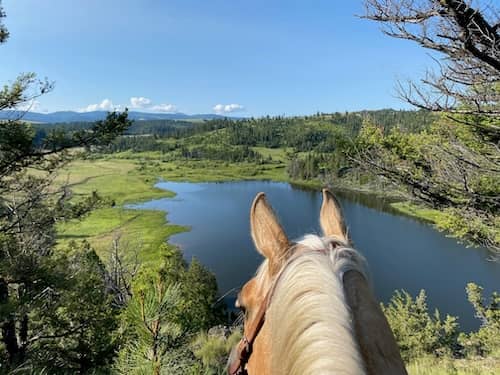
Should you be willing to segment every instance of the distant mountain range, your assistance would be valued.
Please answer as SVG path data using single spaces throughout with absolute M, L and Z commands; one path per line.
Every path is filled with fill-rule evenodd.
M 0 120 L 20 118 L 21 114 L 24 121 L 40 123 L 57 123 L 80 122 L 90 122 L 104 119 L 108 115 L 106 111 L 81 112 L 67 111 L 62 111 L 50 113 L 23 112 L 17 111 L 0 111 Z M 189 115 L 182 113 L 153 113 L 129 111 L 129 119 L 136 120 L 205 120 L 228 117 L 215 114 L 199 114 Z

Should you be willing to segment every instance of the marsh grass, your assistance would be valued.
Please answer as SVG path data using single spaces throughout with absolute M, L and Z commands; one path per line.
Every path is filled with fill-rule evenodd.
M 392 207 L 403 213 L 432 223 L 436 223 L 445 218 L 446 214 L 440 211 L 430 208 L 425 207 L 408 202 L 396 202 L 391 204 Z
M 107 157 L 88 160 L 79 160 L 72 163 L 61 172 L 56 181 L 68 184 L 76 200 L 88 195 L 95 191 L 113 207 L 98 208 L 85 218 L 58 225 L 58 242 L 60 249 L 73 240 L 78 241 L 86 240 L 95 248 L 99 255 L 103 255 L 110 247 L 113 239 L 119 235 L 124 242 L 137 244 L 140 248 L 139 259 L 143 262 L 153 261 L 159 257 L 158 248 L 172 235 L 189 229 L 188 228 L 168 223 L 165 212 L 152 210 L 136 210 L 124 208 L 126 204 L 143 202 L 149 200 L 176 196 L 174 192 L 162 190 L 154 187 L 155 183 L 160 180 L 200 182 L 207 181 L 265 180 L 286 181 L 286 173 L 283 165 L 278 164 L 259 165 L 247 163 L 226 163 L 210 161 L 162 161 L 159 154 L 151 152 L 139 153 L 130 153 L 126 152 Z
M 147 200 L 174 196 L 175 193 L 158 189 L 153 186 L 157 179 L 137 172 L 137 163 L 125 160 L 88 160 L 72 162 L 58 178 L 59 183 L 68 183 L 75 199 L 88 195 L 95 191 L 103 198 L 114 206 L 95 209 L 91 214 L 80 220 L 69 221 L 58 226 L 58 244 L 61 249 L 71 241 L 88 241 L 101 257 L 109 248 L 114 238 L 118 236 L 128 243 L 134 243 L 139 250 L 139 261 L 144 262 L 153 261 L 159 257 L 158 250 L 170 235 L 187 230 L 187 228 L 175 225 L 167 224 L 164 212 L 151 210 L 139 210 L 127 209 L 122 206 L 128 203 L 135 203 Z

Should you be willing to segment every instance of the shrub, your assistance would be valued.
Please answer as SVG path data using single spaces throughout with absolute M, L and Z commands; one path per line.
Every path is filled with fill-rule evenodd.
M 459 337 L 459 343 L 463 346 L 464 352 L 468 356 L 473 355 L 486 356 L 492 354 L 500 355 L 500 294 L 496 292 L 492 293 L 489 304 L 486 304 L 483 297 L 483 288 L 473 283 L 469 283 L 466 288 L 468 299 L 475 309 L 476 317 L 482 321 L 482 325 L 478 331 L 469 334 L 461 333 Z
M 187 266 L 179 249 L 162 244 L 161 254 L 164 254 L 163 263 L 158 270 L 143 269 L 142 275 L 135 281 L 132 298 L 122 315 L 121 335 L 123 343 L 114 367 L 115 372 L 128 375 L 133 374 L 199 374 L 200 372 L 196 370 L 199 366 L 189 344 L 193 334 L 218 322 L 220 310 L 216 307 L 217 284 L 214 276 L 195 259 Z
M 382 308 L 388 320 L 400 349 L 403 359 L 407 362 L 412 359 L 429 354 L 440 356 L 453 354 L 457 352 L 457 346 L 458 328 L 457 318 L 447 315 L 444 321 L 441 317 L 437 308 L 433 315 L 429 314 L 426 299 L 425 291 L 421 290 L 417 297 L 414 300 L 411 295 L 405 291 L 396 291 L 394 295 L 387 306 L 382 305 Z
M 205 374 L 222 374 L 224 373 L 228 356 L 231 350 L 241 338 L 241 333 L 238 331 L 234 331 L 227 337 L 224 335 L 211 335 L 204 332 L 199 333 L 198 335 L 191 345 L 195 357 L 200 360 L 203 366 L 203 370 Z
M 419 294 L 415 299 L 405 291 L 396 291 L 387 306 L 381 305 L 392 329 L 404 360 L 408 363 L 417 363 L 425 358 L 439 357 L 443 358 L 452 356 L 459 357 L 474 357 L 479 356 L 483 357 L 500 358 L 500 296 L 499 292 L 493 292 L 487 304 L 483 297 L 483 288 L 473 283 L 469 283 L 466 288 L 468 300 L 474 308 L 477 318 L 481 320 L 482 324 L 478 331 L 469 333 L 458 333 L 457 318 L 447 315 L 445 319 L 441 319 L 439 311 L 435 310 L 434 314 L 430 315 L 427 307 L 425 290 L 421 290 Z M 440 366 L 446 364 L 442 360 Z

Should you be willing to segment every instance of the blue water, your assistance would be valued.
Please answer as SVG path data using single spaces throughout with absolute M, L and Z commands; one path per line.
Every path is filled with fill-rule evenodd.
M 338 194 L 354 244 L 367 258 L 377 296 L 382 302 L 387 302 L 395 289 L 404 289 L 416 296 L 420 289 L 426 289 L 429 307 L 439 309 L 442 314 L 458 315 L 461 328 L 465 330 L 476 329 L 479 324 L 466 298 L 465 287 L 468 282 L 474 282 L 484 287 L 487 294 L 494 290 L 500 290 L 500 263 L 490 261 L 488 251 L 483 248 L 467 248 L 422 222 L 417 220 L 396 214 L 383 202 L 373 197 Z M 297 189 L 286 183 L 251 181 L 245 182 L 211 183 L 193 183 L 159 182 L 157 187 L 177 192 L 177 197 L 155 200 L 132 207 L 167 211 L 168 222 L 191 227 L 190 231 L 172 236 L 168 241 L 181 247 L 187 260 L 196 257 L 216 275 L 221 294 L 241 286 L 251 277 L 262 260 L 261 256 L 254 250 L 249 231 L 249 210 L 255 195 L 261 191 L 265 192 L 278 215 L 290 239 L 297 238 L 308 233 L 320 233 L 318 220 L 321 201 L 321 193 Z M 229 295 L 228 304 L 233 301 Z

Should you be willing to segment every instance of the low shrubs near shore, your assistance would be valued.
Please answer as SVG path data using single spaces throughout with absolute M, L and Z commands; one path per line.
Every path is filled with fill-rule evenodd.
M 466 288 L 467 296 L 475 311 L 476 317 L 481 320 L 481 326 L 477 331 L 468 333 L 460 332 L 456 317 L 450 316 L 442 317 L 437 309 L 430 314 L 426 301 L 426 295 L 424 289 L 414 298 L 405 291 L 396 291 L 388 304 L 382 306 L 384 312 L 394 333 L 403 358 L 409 366 L 410 374 L 472 374 L 493 373 L 500 365 L 500 296 L 497 292 L 493 292 L 488 302 L 483 296 L 483 288 L 473 283 L 469 283 Z

